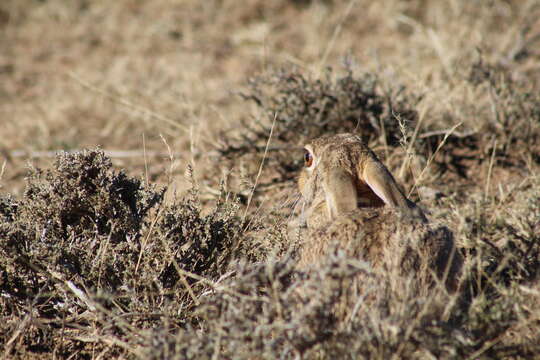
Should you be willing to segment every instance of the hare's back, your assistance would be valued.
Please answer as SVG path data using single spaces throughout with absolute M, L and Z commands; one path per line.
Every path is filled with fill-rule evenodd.
M 376 264 L 380 263 L 384 250 L 389 244 L 389 239 L 392 229 L 388 224 L 396 221 L 397 217 L 395 210 L 386 208 L 359 209 L 310 229 L 305 234 L 300 255 L 299 265 L 303 267 L 318 263 L 325 256 L 332 252 L 342 251 L 351 256 Z
M 371 208 L 367 209 L 358 209 L 319 226 L 306 231 L 300 253 L 299 266 L 304 267 L 318 263 L 326 256 L 332 252 L 344 252 L 348 255 L 370 262 L 373 266 L 388 270 L 392 269 L 397 270 L 401 273 L 425 273 L 427 278 L 431 278 L 431 274 L 435 273 L 440 278 L 446 278 L 450 281 L 457 277 L 462 263 L 461 257 L 455 248 L 453 236 L 450 230 L 444 226 L 405 219 L 396 209 L 388 208 Z

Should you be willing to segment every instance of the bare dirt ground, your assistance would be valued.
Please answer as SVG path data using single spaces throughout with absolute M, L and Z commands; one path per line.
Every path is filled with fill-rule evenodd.
M 517 358 L 540 353 L 540 237 L 540 0 L 448 1 L 400 0 L 374 1 L 292 0 L 265 1 L 3 0 L 0 4 L 0 338 L 6 358 L 113 358 L 389 358 Z M 299 274 L 294 268 L 294 244 L 283 234 L 297 195 L 294 184 L 306 139 L 346 131 L 360 133 L 432 218 L 449 226 L 466 261 L 463 292 L 450 295 L 441 288 L 433 294 L 416 294 L 392 274 L 379 274 L 372 306 L 364 306 L 350 293 L 335 290 L 358 280 L 356 275 L 366 270 L 351 259 L 329 258 L 322 268 Z M 54 155 L 61 149 L 75 154 Z

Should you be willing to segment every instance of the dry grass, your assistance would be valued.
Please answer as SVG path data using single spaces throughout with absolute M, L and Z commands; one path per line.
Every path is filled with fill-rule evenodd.
M 4 0 L 0 5 L 0 295 L 2 356 L 9 358 L 352 358 L 524 358 L 540 353 L 540 237 L 540 64 L 540 1 L 446 1 L 292 1 L 118 1 Z M 286 226 L 297 198 L 294 182 L 302 155 L 295 152 L 310 137 L 342 131 L 359 131 L 433 219 L 450 227 L 466 263 L 461 291 L 449 293 L 441 287 L 416 289 L 409 276 L 372 269 L 371 265 L 339 253 L 329 256 L 318 269 L 295 271 L 297 241 L 286 237 Z M 92 149 L 105 149 L 70 153 L 49 157 L 47 151 Z

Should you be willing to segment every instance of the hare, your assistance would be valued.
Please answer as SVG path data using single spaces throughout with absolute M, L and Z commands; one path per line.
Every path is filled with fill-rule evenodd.
M 445 226 L 435 227 L 430 226 L 422 210 L 405 196 L 390 172 L 360 137 L 353 134 L 346 133 L 337 135 L 320 137 L 305 146 L 304 165 L 298 180 L 298 185 L 302 198 L 302 213 L 299 219 L 290 225 L 300 230 L 305 229 L 305 240 L 300 251 L 299 267 L 315 263 L 322 256 L 335 248 L 336 244 L 350 254 L 370 262 L 375 266 L 387 267 L 391 264 L 397 265 L 400 271 L 409 273 L 413 272 L 436 273 L 438 277 L 448 279 L 451 288 L 460 265 L 459 255 L 455 250 L 452 234 Z

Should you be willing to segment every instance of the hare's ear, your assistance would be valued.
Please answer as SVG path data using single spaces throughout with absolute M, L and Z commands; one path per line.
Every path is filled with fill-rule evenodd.
M 384 203 L 400 209 L 402 214 L 411 219 L 417 219 L 422 222 L 427 222 L 427 219 L 421 208 L 407 198 L 400 189 L 390 172 L 388 170 L 382 163 L 374 161 L 369 161 L 366 166 L 361 177 L 376 195 L 384 201 Z
M 330 219 L 334 219 L 340 215 L 357 209 L 357 190 L 352 175 L 344 170 L 339 168 L 331 168 L 324 174 L 322 180 L 328 214 Z
M 384 201 L 384 203 L 394 207 L 399 207 L 408 208 L 408 201 L 404 194 L 402 193 L 393 177 L 386 167 L 381 162 L 375 161 L 368 161 L 360 176 L 376 195 Z

